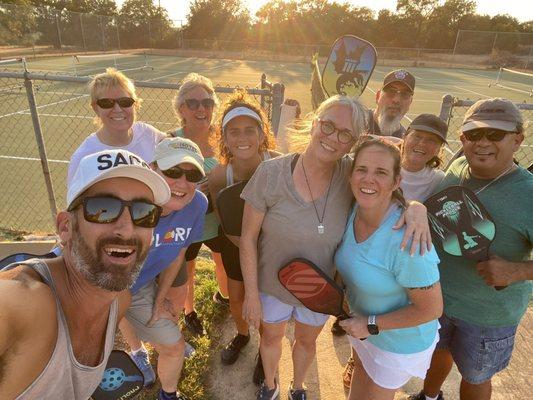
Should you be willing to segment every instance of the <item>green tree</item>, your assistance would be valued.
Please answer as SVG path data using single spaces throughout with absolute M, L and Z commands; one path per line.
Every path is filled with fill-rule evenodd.
M 426 30 L 428 17 L 431 15 L 438 5 L 438 0 L 398 0 L 396 9 L 403 18 L 406 24 L 409 24 L 415 33 L 413 45 L 407 47 L 419 47 L 423 42 L 422 38 L 423 34 Z

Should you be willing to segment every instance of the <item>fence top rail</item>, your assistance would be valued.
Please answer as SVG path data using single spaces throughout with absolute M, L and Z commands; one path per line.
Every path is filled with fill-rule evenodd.
M 466 100 L 460 99 L 454 99 L 453 106 L 454 107 L 469 107 L 476 103 L 477 100 L 473 100 L 467 99 Z M 514 103 L 519 109 L 524 110 L 533 110 L 533 103 Z
M 93 78 L 91 77 L 79 77 L 68 75 L 45 73 L 22 72 L 4 71 L 0 71 L 0 78 L 28 79 L 33 80 L 56 81 L 61 82 L 84 83 L 90 82 Z M 219 93 L 232 93 L 237 89 L 244 89 L 251 95 L 258 95 L 271 96 L 271 91 L 268 89 L 250 88 L 215 86 L 215 91 Z M 133 80 L 135 87 L 142 88 L 170 89 L 174 89 L 176 90 L 180 88 L 180 84 L 176 83 L 137 81 Z

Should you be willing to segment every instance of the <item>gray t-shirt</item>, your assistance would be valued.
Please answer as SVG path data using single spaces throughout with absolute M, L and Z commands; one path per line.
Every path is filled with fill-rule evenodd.
M 333 257 L 338 246 L 342 239 L 351 204 L 353 198 L 348 182 L 352 160 L 346 157 L 339 161 L 335 169 L 323 222 L 324 234 L 318 234 L 318 219 L 312 202 L 305 202 L 297 192 L 292 178 L 291 163 L 295 155 L 289 154 L 274 159 L 262 162 L 242 192 L 241 197 L 259 211 L 265 214 L 258 242 L 258 285 L 261 292 L 274 296 L 282 302 L 298 306 L 302 305 L 279 282 L 277 274 L 279 269 L 294 258 L 304 258 L 310 260 L 332 278 L 334 273 Z M 321 217 L 326 198 L 326 194 L 314 201 Z
M 401 175 L 402 179 L 400 185 L 404 195 L 405 199 L 423 202 L 431 195 L 432 195 L 435 189 L 444 178 L 444 171 L 426 166 L 422 170 L 415 172 L 410 172 L 401 167 Z

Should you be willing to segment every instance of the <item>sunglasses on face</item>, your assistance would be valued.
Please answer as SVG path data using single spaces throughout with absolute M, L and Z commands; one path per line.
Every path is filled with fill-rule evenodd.
M 193 99 L 186 99 L 185 102 L 186 106 L 192 111 L 198 110 L 200 104 L 206 109 L 211 109 L 214 107 L 215 103 L 213 99 L 209 98 L 205 98 L 201 100 Z
M 144 228 L 154 228 L 158 223 L 162 211 L 161 207 L 149 202 L 140 200 L 126 201 L 114 197 L 104 196 L 98 196 L 94 197 L 87 197 L 75 200 L 67 211 L 72 211 L 81 205 L 83 206 L 84 219 L 89 222 L 101 224 L 113 223 L 119 219 L 123 212 L 125 207 L 128 207 L 132 223 L 136 226 Z
M 130 97 L 122 97 L 117 99 L 107 98 L 103 98 L 96 100 L 96 104 L 101 108 L 105 109 L 109 109 L 113 108 L 115 104 L 117 104 L 122 108 L 128 108 L 132 106 L 135 102 L 135 99 L 134 99 Z
M 398 90 L 393 88 L 389 88 L 387 87 L 381 90 L 388 96 L 388 97 L 393 98 L 397 95 L 399 95 L 401 99 L 405 100 L 410 98 L 412 96 L 412 92 L 404 90 Z
M 326 120 L 319 120 L 320 126 L 321 131 L 324 135 L 329 136 L 337 131 L 337 138 L 339 142 L 343 144 L 347 144 L 352 142 L 356 139 L 352 133 L 352 131 L 347 129 L 338 129 L 333 122 Z
M 184 174 L 187 181 L 193 183 L 197 183 L 201 181 L 204 177 L 200 171 L 196 169 L 189 170 L 183 169 L 178 166 L 173 167 L 165 170 L 161 170 L 162 173 L 169 178 L 174 179 L 180 179 Z
M 480 128 L 472 130 L 463 132 L 464 137 L 469 141 L 475 142 L 480 140 L 485 136 L 489 141 L 494 142 L 498 142 L 502 140 L 507 134 L 515 134 L 518 132 L 511 132 L 495 129 Z

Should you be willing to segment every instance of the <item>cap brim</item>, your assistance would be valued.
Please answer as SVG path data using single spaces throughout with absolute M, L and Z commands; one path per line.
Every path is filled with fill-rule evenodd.
M 185 155 L 186 156 L 178 155 L 173 155 L 168 157 L 163 158 L 156 161 L 159 168 L 163 170 L 169 169 L 177 165 L 184 163 L 189 163 L 193 165 L 201 172 L 204 177 L 205 173 L 203 166 L 193 157 Z
M 465 123 L 462 127 L 462 132 L 464 132 L 480 128 L 490 128 L 502 130 L 510 132 L 517 132 L 517 124 L 512 122 L 507 121 L 489 120 L 480 120 L 478 121 L 472 121 Z
M 108 179 L 115 178 L 130 178 L 142 182 L 150 188 L 154 197 L 154 203 L 158 205 L 162 205 L 168 202 L 171 195 L 169 186 L 163 178 L 156 172 L 146 167 L 131 164 L 114 167 L 100 174 L 97 178 L 78 190 L 70 200 L 69 198 L 67 208 L 72 202 L 72 201 L 89 188 L 98 182 Z
M 414 88 L 411 87 L 406 81 L 402 80 L 393 80 L 382 86 L 382 89 L 394 83 L 400 83 L 404 85 L 412 92 L 414 92 Z
M 426 126 L 422 125 L 410 125 L 409 128 L 410 129 L 416 130 L 424 132 L 428 132 L 434 134 L 444 141 L 444 143 L 448 144 L 448 143 L 445 137 L 443 137 L 441 133 L 433 128 L 431 127 Z

